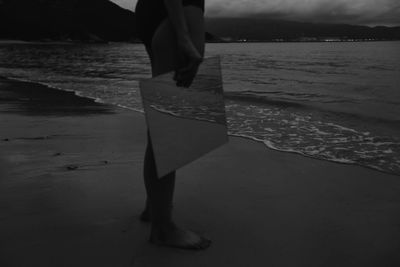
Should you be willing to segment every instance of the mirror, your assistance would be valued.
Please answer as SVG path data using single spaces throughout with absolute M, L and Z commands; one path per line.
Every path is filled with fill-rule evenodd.
M 140 87 L 147 125 L 150 133 L 159 178 L 197 159 L 207 153 L 224 144 L 228 141 L 225 109 L 223 93 L 223 86 L 220 61 L 220 57 L 211 57 L 204 59 L 192 84 L 189 88 L 177 87 L 173 78 L 174 72 L 167 73 L 153 78 L 140 81 Z

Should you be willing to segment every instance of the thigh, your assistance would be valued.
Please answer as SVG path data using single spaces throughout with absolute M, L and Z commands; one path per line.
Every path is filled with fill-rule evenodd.
M 153 58 L 152 71 L 153 77 L 174 70 L 182 64 L 182 62 L 177 51 L 177 47 L 176 36 L 173 28 L 169 20 L 166 17 L 162 22 L 157 29 L 152 39 L 152 56 Z M 191 6 L 185 6 L 183 8 L 190 36 L 195 46 L 203 56 L 204 54 L 205 39 L 204 24 L 204 16 L 202 11 L 199 7 Z

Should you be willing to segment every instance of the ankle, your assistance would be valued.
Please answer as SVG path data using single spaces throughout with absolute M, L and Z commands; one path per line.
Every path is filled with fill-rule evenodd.
M 171 205 L 167 205 L 159 207 L 156 207 L 152 206 L 150 211 L 150 215 L 152 223 L 156 226 L 166 226 L 171 225 L 173 224 L 172 219 L 172 203 Z
M 177 227 L 175 223 L 171 220 L 165 220 L 161 221 L 152 221 L 151 225 L 152 227 L 152 229 L 163 231 L 170 231 L 171 229 L 175 229 Z

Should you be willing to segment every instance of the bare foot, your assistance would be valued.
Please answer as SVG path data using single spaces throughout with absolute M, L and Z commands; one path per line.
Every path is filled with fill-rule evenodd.
M 158 245 L 167 246 L 184 249 L 188 249 L 199 250 L 208 248 L 212 242 L 210 240 L 203 237 L 192 231 L 182 229 L 178 227 L 173 223 L 169 223 L 161 226 L 156 226 L 152 225 L 152 229 L 151 233 L 150 242 Z

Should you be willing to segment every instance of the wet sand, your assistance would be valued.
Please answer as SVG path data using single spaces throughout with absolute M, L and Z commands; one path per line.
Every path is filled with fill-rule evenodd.
M 400 177 L 356 166 L 338 164 L 270 150 L 261 144 L 241 138 L 230 138 L 230 143 L 181 169 L 178 174 L 174 209 L 176 220 L 190 228 L 204 233 L 214 241 L 207 251 L 186 251 L 153 246 L 147 242 L 149 226 L 137 220 L 145 200 L 145 193 L 142 180 L 142 167 L 146 138 L 146 129 L 143 114 L 101 104 L 63 92 L 28 83 L 0 80 L 0 266 L 231 266 L 400 266 Z

